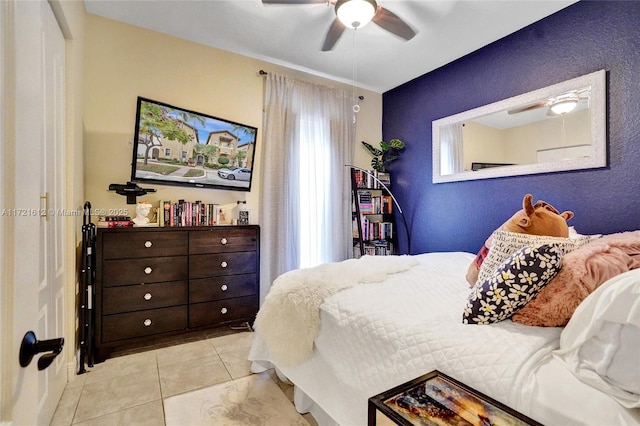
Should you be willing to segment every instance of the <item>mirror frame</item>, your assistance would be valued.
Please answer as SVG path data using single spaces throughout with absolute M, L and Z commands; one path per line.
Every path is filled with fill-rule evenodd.
M 606 132 L 606 74 L 604 69 L 595 72 L 530 92 L 433 121 L 432 126 L 433 183 L 441 183 L 535 174 L 574 170 L 607 167 Z M 523 165 L 513 165 L 482 169 L 475 171 L 468 171 L 447 175 L 441 175 L 440 140 L 440 128 L 454 123 L 471 120 L 482 116 L 531 104 L 550 97 L 573 90 L 577 90 L 588 86 L 591 88 L 589 111 L 590 115 L 592 156 L 588 157 Z

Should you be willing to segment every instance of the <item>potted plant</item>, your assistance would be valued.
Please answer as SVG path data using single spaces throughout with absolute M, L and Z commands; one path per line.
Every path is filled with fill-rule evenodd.
M 379 172 L 384 172 L 386 169 L 386 165 L 399 158 L 399 154 L 405 147 L 404 142 L 398 139 L 392 139 L 388 142 L 384 141 L 379 141 L 380 148 L 379 149 L 364 141 L 361 142 L 363 145 L 373 156 L 371 163 L 373 169 Z

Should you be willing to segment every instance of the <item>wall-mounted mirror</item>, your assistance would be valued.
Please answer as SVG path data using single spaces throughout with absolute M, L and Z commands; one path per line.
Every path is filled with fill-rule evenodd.
M 439 183 L 602 167 L 606 166 L 605 71 L 601 70 L 596 72 L 494 103 L 437 120 L 432 122 L 433 150 L 433 183 Z

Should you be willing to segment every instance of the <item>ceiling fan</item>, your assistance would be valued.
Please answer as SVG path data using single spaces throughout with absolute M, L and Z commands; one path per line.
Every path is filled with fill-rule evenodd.
M 544 107 L 548 107 L 547 115 L 551 116 L 562 115 L 573 111 L 581 100 L 585 99 L 589 99 L 589 87 L 578 90 L 573 90 L 557 96 L 551 97 L 545 100 L 526 106 L 513 109 L 508 111 L 508 115 L 516 114 Z
M 336 14 L 336 18 L 331 25 L 325 37 L 321 51 L 328 51 L 332 49 L 346 28 L 360 28 L 372 21 L 383 29 L 408 41 L 416 35 L 415 31 L 399 17 L 385 8 L 378 6 L 376 0 L 262 0 L 262 4 L 316 4 L 325 3 L 328 5 L 334 5 L 334 9 Z

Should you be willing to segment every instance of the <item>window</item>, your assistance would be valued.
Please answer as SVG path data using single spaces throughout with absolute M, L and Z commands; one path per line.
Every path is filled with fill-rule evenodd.
M 299 180 L 300 190 L 299 210 L 300 230 L 299 244 L 300 248 L 300 267 L 311 267 L 329 261 L 326 256 L 327 251 L 325 234 L 327 226 L 331 226 L 326 219 L 330 216 L 329 208 L 330 174 L 331 169 L 330 162 L 331 154 L 329 122 L 321 116 L 310 115 L 300 118 Z
M 261 281 L 264 285 L 260 294 L 267 294 L 270 285 L 279 275 L 293 269 L 343 260 L 351 256 L 351 221 L 348 171 L 344 164 L 352 164 L 354 142 L 353 95 L 344 90 L 325 87 L 306 82 L 270 74 L 266 78 L 265 100 L 264 137 L 267 148 L 263 154 L 261 206 L 261 233 L 265 248 L 271 255 L 261 257 Z
M 232 139 L 224 137 L 220 137 L 219 142 L 220 140 L 220 146 L 226 148 L 231 148 L 232 146 Z

